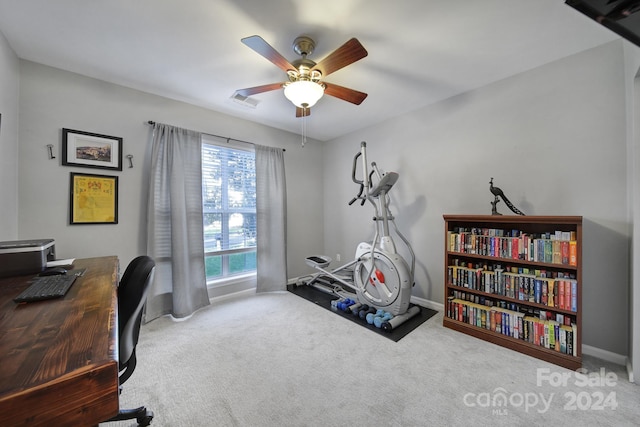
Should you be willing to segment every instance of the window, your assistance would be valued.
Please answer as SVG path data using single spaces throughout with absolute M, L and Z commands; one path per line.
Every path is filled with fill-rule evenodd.
M 244 274 L 255 273 L 256 269 L 256 188 L 255 155 L 252 145 L 235 143 L 211 136 L 204 135 L 202 147 L 202 177 L 205 262 L 207 282 L 214 286 L 225 279 Z

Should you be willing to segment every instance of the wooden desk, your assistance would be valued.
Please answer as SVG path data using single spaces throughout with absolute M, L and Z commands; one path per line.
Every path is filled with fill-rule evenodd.
M 0 279 L 0 426 L 7 426 L 84 426 L 95 425 L 117 414 L 119 409 L 118 398 L 117 296 L 118 262 L 116 256 L 75 260 L 74 269 L 86 268 L 85 274 L 77 279 L 64 298 L 17 305 L 12 299 L 28 286 L 27 281 L 34 276 Z

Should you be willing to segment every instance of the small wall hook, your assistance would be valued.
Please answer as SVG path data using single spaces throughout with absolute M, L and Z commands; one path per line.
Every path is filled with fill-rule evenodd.
M 133 164 L 132 159 L 133 159 L 133 155 L 129 154 L 127 155 L 126 156 L 126 157 L 129 161 L 129 168 L 133 168 Z
M 49 159 L 55 159 L 55 157 L 53 153 L 53 144 L 47 144 L 48 151 L 49 157 Z

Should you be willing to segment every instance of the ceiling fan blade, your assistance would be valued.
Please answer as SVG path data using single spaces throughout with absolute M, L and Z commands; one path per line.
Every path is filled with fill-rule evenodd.
M 310 108 L 304 108 L 296 107 L 296 117 L 306 117 L 310 116 Z
M 235 94 L 238 94 L 242 96 L 247 97 L 252 95 L 269 91 L 276 90 L 282 88 L 283 83 L 273 83 L 269 84 L 253 87 L 236 90 Z
M 259 54 L 264 57 L 284 71 L 286 72 L 290 70 L 296 70 L 296 68 L 285 58 L 263 39 L 257 35 L 252 36 L 241 39 L 244 44 Z
M 352 38 L 314 66 L 313 69 L 321 72 L 324 77 L 367 56 L 369 54 L 366 50 L 356 38 Z
M 324 82 L 326 87 L 324 93 L 331 96 L 335 97 L 357 105 L 360 105 L 368 95 L 365 93 L 356 90 Z

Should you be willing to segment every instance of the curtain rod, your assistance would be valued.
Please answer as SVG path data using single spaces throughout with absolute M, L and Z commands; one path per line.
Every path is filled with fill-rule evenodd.
M 255 146 L 256 144 L 252 142 L 237 139 L 218 135 L 202 132 L 203 134 L 223 139 L 227 140 L 227 143 L 232 140 L 238 142 L 247 143 Z M 156 124 L 156 122 L 150 120 L 146 123 L 152 126 Z M 286 153 L 286 149 L 283 148 L 282 151 Z

